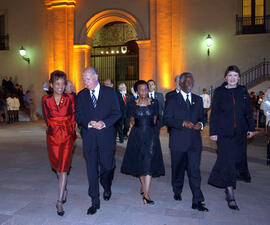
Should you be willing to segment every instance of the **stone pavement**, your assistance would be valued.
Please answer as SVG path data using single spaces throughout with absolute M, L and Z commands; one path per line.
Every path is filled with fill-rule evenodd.
M 68 183 L 68 202 L 64 205 L 65 215 L 61 217 L 57 216 L 55 207 L 57 195 L 57 182 L 55 174 L 50 169 L 46 150 L 45 137 L 45 126 L 42 120 L 35 122 L 23 122 L 10 125 L 0 124 L 0 225 L 7 225 L 180 225 L 270 225 L 270 168 L 265 165 L 265 158 L 266 150 L 264 138 L 260 133 L 248 146 L 248 156 L 249 166 L 252 177 L 252 183 L 237 182 L 236 199 L 241 211 L 233 211 L 228 209 L 224 197 L 224 190 L 215 188 L 207 184 L 208 176 L 216 158 L 215 144 L 210 141 L 206 129 L 203 135 L 204 149 L 202 155 L 201 171 L 202 177 L 202 190 L 204 194 L 209 212 L 199 212 L 191 209 L 191 194 L 188 183 L 188 179 L 186 178 L 181 202 L 176 202 L 173 198 L 170 182 L 171 173 L 170 168 L 170 156 L 168 146 L 168 136 L 165 129 L 161 131 L 161 140 L 166 168 L 166 175 L 152 180 L 151 197 L 157 203 L 151 207 L 143 204 L 142 198 L 139 192 L 140 188 L 139 179 L 119 173 L 119 170 L 126 143 L 117 145 L 116 152 L 116 167 L 112 190 L 112 199 L 107 202 L 101 200 L 101 209 L 93 216 L 85 214 L 91 202 L 87 194 L 87 181 L 85 164 L 82 152 L 81 138 L 77 138 L 73 159 L 72 167 Z

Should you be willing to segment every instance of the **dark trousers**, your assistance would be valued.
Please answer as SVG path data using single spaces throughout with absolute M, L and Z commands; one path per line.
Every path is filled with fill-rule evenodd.
M 201 147 L 196 147 L 198 148 L 190 148 L 187 152 L 179 151 L 179 149 L 171 149 L 171 156 L 172 164 L 171 162 L 172 172 L 172 182 L 173 192 L 177 194 L 181 194 L 183 188 L 185 172 L 186 170 L 189 179 L 189 183 L 193 196 L 192 202 L 196 204 L 200 201 L 204 201 L 204 197 L 201 191 L 200 185 L 201 185 L 200 165 L 201 155 Z
M 118 133 L 120 142 L 122 142 L 123 141 L 125 136 L 127 136 L 127 134 L 129 130 L 129 122 L 130 122 L 128 118 L 124 117 L 122 117 L 116 124 L 116 128 Z
M 83 140 L 83 145 L 84 153 L 86 157 L 87 171 L 89 186 L 88 193 L 92 200 L 92 204 L 95 205 L 100 204 L 100 200 L 99 198 L 100 194 L 99 189 L 99 179 L 100 177 L 100 182 L 105 191 L 111 191 L 111 187 L 113 176 L 114 169 L 115 165 L 114 154 L 114 146 L 108 146 L 101 144 L 93 143 L 89 144 L 86 136 Z
M 204 118 L 206 123 L 208 123 L 208 108 L 204 108 Z

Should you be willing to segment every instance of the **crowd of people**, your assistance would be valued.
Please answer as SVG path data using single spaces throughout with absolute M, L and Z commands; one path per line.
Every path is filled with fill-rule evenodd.
M 183 73 L 176 76 L 175 81 L 175 89 L 166 94 L 165 101 L 162 93 L 156 92 L 156 84 L 154 80 L 145 81 L 141 80 L 136 82 L 130 95 L 125 84 L 120 82 L 117 93 L 113 88 L 113 83 L 111 79 L 105 80 L 104 85 L 99 82 L 97 69 L 90 67 L 85 68 L 81 76 L 86 87 L 76 95 L 72 89 L 72 83 L 66 80 L 66 74 L 61 71 L 54 71 L 51 75 L 50 84 L 46 90 L 47 94 L 42 99 L 43 115 L 47 125 L 47 146 L 51 167 L 57 174 L 59 194 L 56 206 L 58 216 L 64 216 L 63 204 L 67 201 L 67 175 L 70 171 L 73 145 L 76 138 L 75 128 L 77 123 L 80 130 L 86 163 L 88 179 L 88 193 L 92 202 L 86 213 L 94 215 L 100 207 L 100 198 L 99 181 L 104 190 L 103 199 L 107 201 L 111 198 L 112 192 L 111 188 L 114 174 L 115 162 L 114 155 L 117 133 L 121 144 L 127 139 L 126 149 L 121 166 L 121 172 L 136 177 L 141 186 L 139 192 L 144 204 L 152 205 L 156 203 L 150 196 L 151 178 L 165 175 L 165 170 L 159 136 L 161 127 L 167 126 L 169 135 L 169 147 L 171 151 L 171 166 L 172 174 L 171 181 L 174 200 L 181 201 L 184 182 L 185 172 L 187 173 L 192 194 L 192 209 L 202 211 L 208 211 L 201 188 L 200 164 L 202 148 L 201 132 L 209 123 L 211 140 L 217 142 L 218 152 L 217 159 L 207 183 L 225 189 L 225 198 L 230 209 L 239 211 L 234 192 L 238 180 L 251 182 L 247 159 L 247 138 L 253 137 L 255 129 L 255 123 L 251 99 L 246 88 L 238 83 L 240 78 L 240 69 L 234 65 L 227 68 L 224 76 L 225 80 L 223 84 L 215 90 L 212 101 L 204 89 L 201 97 L 192 92 L 195 80 L 193 73 Z M 260 103 L 268 122 L 270 113 L 270 88 Z M 208 113 L 211 108 L 210 118 L 208 123 Z M 268 146 L 270 158 L 270 143 Z
M 21 109 L 25 109 L 26 111 L 30 109 L 32 103 L 32 99 L 31 92 L 28 90 L 24 93 L 22 85 L 18 84 L 19 83 L 14 84 L 13 79 L 13 77 L 4 76 L 0 90 L 0 121 L 3 121 L 9 123 L 19 122 L 19 110 Z

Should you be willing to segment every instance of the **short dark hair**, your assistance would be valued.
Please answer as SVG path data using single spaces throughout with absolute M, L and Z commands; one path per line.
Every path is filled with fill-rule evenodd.
M 228 73 L 232 71 L 238 73 L 240 78 L 240 69 L 235 65 L 231 65 L 229 66 L 228 66 L 225 72 L 224 77 L 226 77 Z
M 134 91 L 137 92 L 138 90 L 138 86 L 144 84 L 146 85 L 149 90 L 148 83 L 144 80 L 138 80 L 134 85 Z
M 189 72 L 185 72 L 181 74 L 179 80 L 179 82 L 183 83 L 182 82 L 184 81 L 185 77 L 189 76 L 193 78 L 192 79 L 194 79 L 193 76 L 193 74 Z
M 156 85 L 156 82 L 153 80 L 151 79 L 147 81 L 147 83 L 152 82 Z
M 53 71 L 50 75 L 50 83 L 52 83 L 52 84 L 59 79 L 63 79 L 65 82 L 66 84 L 66 74 L 62 71 L 57 70 Z

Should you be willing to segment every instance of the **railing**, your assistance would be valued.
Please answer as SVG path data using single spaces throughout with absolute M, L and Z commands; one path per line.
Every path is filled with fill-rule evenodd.
M 9 48 L 9 35 L 8 34 L 6 35 L 0 35 L 0 50 L 8 50 Z
M 270 79 L 270 61 L 266 61 L 264 57 L 264 61 L 260 63 L 246 71 L 242 73 L 241 72 L 241 77 L 239 83 L 249 88 L 267 79 Z M 220 80 L 217 81 L 209 87 L 207 91 L 212 98 L 215 88 L 219 87 L 225 80 L 224 79 Z
M 236 16 L 236 34 L 238 35 L 243 34 L 247 34 L 266 33 L 270 33 L 270 15 L 265 16 L 261 17 L 239 17 L 237 14 Z

